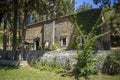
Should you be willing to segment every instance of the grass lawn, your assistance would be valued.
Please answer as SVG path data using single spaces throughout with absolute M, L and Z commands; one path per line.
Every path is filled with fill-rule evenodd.
M 49 72 L 50 71 L 40 71 L 30 67 L 26 68 L 12 68 L 4 67 L 0 67 L 0 80 L 75 80 L 74 77 L 68 76 L 62 77 L 61 74 L 57 74 L 53 71 Z M 120 80 L 120 75 L 112 76 L 104 75 L 100 74 L 98 75 L 92 76 L 94 75 L 90 76 L 91 80 Z M 84 80 L 82 77 L 80 80 Z
M 73 80 L 73 78 L 69 77 L 61 77 L 61 75 L 60 74 L 56 74 L 55 72 L 42 71 L 36 70 L 38 69 L 30 68 L 31 67 L 27 68 L 17 68 L 19 69 L 15 68 L 11 68 L 5 67 L 6 68 L 0 67 L 0 80 Z

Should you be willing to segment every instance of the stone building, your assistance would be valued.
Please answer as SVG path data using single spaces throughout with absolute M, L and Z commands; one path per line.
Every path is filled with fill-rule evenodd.
M 49 48 L 52 44 L 56 44 L 60 47 L 58 48 L 66 48 L 64 49 L 68 48 L 68 46 L 71 40 L 71 36 L 73 35 L 73 29 L 74 27 L 71 21 L 66 17 L 62 17 L 62 18 L 51 20 L 45 21 L 38 23 L 30 25 L 27 26 L 26 32 L 26 36 L 25 41 L 27 45 L 28 46 L 30 47 L 31 45 L 31 49 L 36 50 L 38 50 L 39 47 Z
M 56 44 L 60 47 L 58 48 L 63 48 L 68 49 L 70 45 L 73 41 L 74 31 L 75 28 L 71 20 L 70 21 L 70 16 L 64 16 L 66 17 L 62 17 L 58 18 L 45 21 L 34 24 L 28 25 L 26 31 L 26 38 L 25 36 L 26 47 L 28 47 L 33 50 L 37 50 L 42 47 L 43 48 L 44 46 L 44 50 L 46 48 L 50 48 L 51 45 Z M 83 26 L 84 31 L 85 29 L 85 33 L 89 33 L 91 27 L 95 25 L 97 20 L 100 15 L 100 9 L 92 9 L 94 10 L 89 10 L 85 12 L 80 12 L 82 13 L 77 14 L 78 21 L 77 22 L 78 24 L 82 24 Z M 97 41 L 96 44 L 98 49 L 106 49 L 103 47 L 107 45 L 106 44 L 104 45 L 102 41 Z M 109 49 L 109 42 L 110 40 L 111 39 L 105 41 L 107 44 L 108 42 L 106 50 L 107 49 Z M 82 42 L 81 38 L 79 41 L 80 42 Z

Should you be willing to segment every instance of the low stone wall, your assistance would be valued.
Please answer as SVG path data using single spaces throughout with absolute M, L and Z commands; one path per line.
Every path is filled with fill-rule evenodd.
M 25 51 L 25 58 L 24 56 L 25 60 L 27 60 L 30 65 L 32 65 L 37 62 L 39 61 L 43 61 L 50 62 L 55 61 L 63 66 L 65 66 L 69 63 L 71 65 L 77 64 L 75 63 L 77 62 L 75 58 L 77 57 L 77 51 L 73 50 L 70 50 L 66 51 Z M 95 55 L 96 53 L 97 55 L 102 57 L 100 61 L 97 66 L 99 66 L 101 68 L 104 62 L 104 60 L 106 57 L 110 52 L 110 51 L 101 50 L 103 51 L 100 50 L 96 51 Z
M 63 51 L 46 51 L 42 50 L 44 51 L 24 51 L 24 55 L 23 56 L 24 60 L 25 60 L 31 65 L 32 65 L 37 62 L 39 61 L 43 61 L 50 62 L 55 61 L 62 65 L 63 66 L 67 65 L 68 63 L 68 62 L 72 65 L 74 65 L 76 63 L 76 59 L 75 59 L 77 55 L 77 51 L 73 50 Z M 111 51 L 107 51 L 101 50 L 103 51 L 98 50 L 97 52 L 96 50 L 96 54 L 97 54 L 103 57 L 103 59 L 100 63 L 99 61 L 99 66 L 103 66 L 102 65 L 104 62 L 104 58 L 106 58 L 106 57 L 110 52 Z M 9 55 L 13 53 L 11 51 L 7 51 L 7 55 L 8 53 Z M 17 51 L 17 54 L 21 53 L 19 52 L 21 51 Z
M 71 51 L 73 50 L 69 51 L 54 51 L 46 52 L 46 54 L 44 54 L 44 56 L 40 59 L 48 62 L 55 61 L 63 66 L 67 65 L 68 63 L 72 65 L 73 65 L 77 62 L 76 61 L 75 59 L 77 55 L 77 51 Z
M 54 60 L 63 66 L 65 66 L 69 63 L 71 65 L 77 64 L 75 63 L 77 62 L 75 58 L 77 57 L 77 51 L 71 51 L 73 50 L 69 51 L 53 51 L 47 52 L 41 57 L 41 61 L 44 60 L 48 62 L 54 61 Z M 104 60 L 106 57 L 110 52 L 111 51 L 97 51 L 97 53 L 96 53 L 98 56 L 99 58 L 101 56 L 102 57 L 99 62 L 97 66 L 101 68 L 104 62 Z

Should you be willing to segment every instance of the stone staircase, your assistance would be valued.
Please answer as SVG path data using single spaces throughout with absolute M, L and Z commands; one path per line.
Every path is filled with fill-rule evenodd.
M 20 61 L 20 62 L 19 66 L 22 67 L 30 67 L 30 66 L 27 61 Z

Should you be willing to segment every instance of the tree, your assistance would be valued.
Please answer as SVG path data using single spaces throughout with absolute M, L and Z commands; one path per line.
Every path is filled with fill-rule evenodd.
M 95 4 L 98 4 L 96 5 L 100 4 L 103 8 L 103 15 L 105 16 L 102 16 L 104 20 L 104 23 L 108 25 L 111 29 L 111 45 L 114 46 L 120 46 L 119 43 L 120 45 L 119 40 L 120 35 L 118 34 L 120 34 L 119 30 L 120 31 L 119 25 L 120 23 L 119 22 L 120 18 L 119 20 L 120 12 L 120 0 L 93 0 Z
M 100 5 L 100 7 L 111 6 L 113 6 L 117 12 L 120 12 L 120 0 L 93 0 L 93 1 L 96 5 Z
M 17 25 L 19 22 L 21 26 L 21 23 L 23 27 L 21 27 L 22 29 L 21 42 L 20 40 L 21 50 L 21 54 L 23 54 L 24 48 L 25 39 L 26 31 L 26 26 L 28 23 L 28 21 L 29 15 L 34 14 L 33 19 L 34 17 L 34 21 L 38 21 L 41 20 L 41 21 L 43 20 L 43 16 L 46 15 L 50 17 L 51 19 L 54 18 L 68 14 L 69 14 L 69 13 L 74 11 L 74 0 L 1 0 L 0 3 L 1 5 L 0 10 L 0 22 L 1 22 L 3 18 L 4 20 L 4 35 L 3 40 L 4 46 L 4 50 L 6 50 L 7 44 L 7 40 L 5 36 L 7 36 L 6 33 L 6 28 L 8 32 L 9 31 L 12 31 L 13 37 L 12 42 L 13 46 L 12 44 L 12 49 L 14 53 L 15 54 L 17 46 L 17 40 L 16 42 L 17 36 L 17 32 L 18 28 Z M 10 25 L 7 29 L 7 24 L 11 24 Z M 68 10 L 64 8 L 68 8 L 70 10 Z M 19 17 L 18 15 L 19 13 Z
M 47 19 L 48 17 L 52 19 L 53 18 L 54 18 L 66 15 L 72 13 L 70 12 L 74 12 L 74 8 L 75 0 L 41 0 L 37 3 L 35 3 L 35 7 L 34 5 L 30 14 L 33 16 L 33 23 L 45 20 L 45 16 Z
M 17 33 L 17 15 L 18 17 L 17 13 L 18 7 L 17 9 L 18 1 L 16 0 L 12 0 L 8 1 L 10 0 L 4 0 L 6 1 L 1 1 L 4 6 L 3 9 L 4 9 L 3 13 L 4 15 L 3 19 L 4 17 L 4 29 L 3 42 L 3 50 L 7 50 L 7 31 L 11 31 L 7 29 L 11 27 L 7 27 L 7 24 L 11 24 L 12 25 L 11 23 L 13 22 L 11 20 L 13 19 L 11 19 L 13 15 L 14 12 L 14 19 L 13 24 L 14 22 L 13 26 L 14 26 L 12 30 L 14 31 L 12 31 L 13 33 L 13 40 L 12 38 L 13 42 L 13 53 L 14 55 L 16 51 L 17 41 L 16 43 Z
M 28 13 L 30 10 L 35 1 L 33 0 L 29 0 L 25 1 L 22 1 L 22 10 L 24 14 L 22 15 L 24 16 L 23 21 L 22 33 L 21 40 L 21 44 L 20 42 L 21 48 L 20 47 L 21 50 L 20 56 L 21 55 L 19 58 L 21 58 L 21 60 L 23 60 L 24 48 L 25 38 L 26 32 L 26 28 L 28 16 Z
M 18 20 L 17 22 L 18 18 L 17 19 L 18 15 L 18 0 L 14 0 L 13 2 L 14 10 L 14 21 L 13 34 L 13 46 L 12 50 L 14 55 L 16 54 L 17 40 L 17 24 Z M 17 56 L 14 56 L 14 60 L 16 57 Z
M 4 51 L 4 53 L 2 57 L 5 58 L 5 52 L 7 48 L 7 18 L 8 18 L 9 9 L 11 9 L 8 7 L 9 6 L 9 2 L 7 0 L 4 0 L 4 1 L 0 1 L 1 6 L 4 6 L 0 9 L 1 11 L 0 12 L 1 13 L 1 17 L 0 17 L 1 18 L 0 20 L 2 20 L 2 17 L 4 19 L 4 28 L 3 28 L 3 51 Z M 1 21 L 0 22 L 1 22 Z
M 117 11 L 113 8 L 111 7 L 105 7 L 104 9 L 103 7 L 104 19 L 104 24 L 108 24 L 106 25 L 110 26 L 111 32 L 111 44 L 113 47 L 120 46 L 119 40 L 120 36 L 120 26 L 119 28 L 120 24 L 120 21 L 119 23 L 120 18 L 120 14 L 115 12 Z
M 94 3 L 98 5 L 99 3 L 101 8 L 102 7 L 108 5 L 110 6 L 113 0 L 112 1 L 110 0 L 93 0 Z
M 79 6 L 77 10 L 75 11 L 79 12 L 87 10 L 92 9 L 92 5 L 91 5 L 88 3 L 83 2 L 83 4 Z

